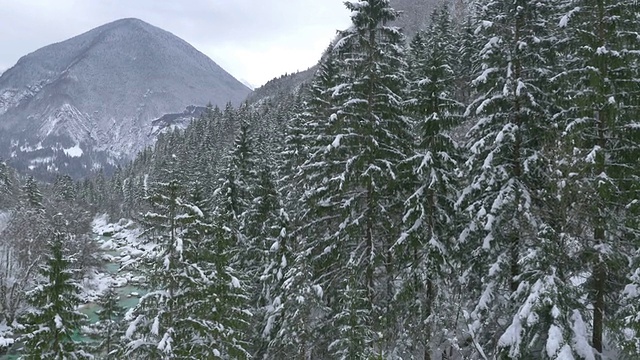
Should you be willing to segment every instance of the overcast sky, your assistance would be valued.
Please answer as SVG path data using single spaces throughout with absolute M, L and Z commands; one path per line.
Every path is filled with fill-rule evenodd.
M 315 64 L 338 30 L 346 28 L 350 23 L 349 12 L 340 0 L 126 0 L 0 0 L 0 72 L 14 65 L 20 57 L 52 43 L 62 41 L 101 25 L 122 18 L 135 17 L 168 31 L 185 40 L 207 55 L 235 77 L 258 86 L 279 75 L 305 69 Z

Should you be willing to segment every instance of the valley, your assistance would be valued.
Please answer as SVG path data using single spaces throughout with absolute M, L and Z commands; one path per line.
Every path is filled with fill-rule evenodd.
M 27 55 L 0 77 L 0 160 L 0 351 L 21 352 L 24 359 L 189 359 L 522 360 L 635 360 L 640 358 L 640 69 L 640 11 L 635 0 L 458 1 L 360 0 L 343 3 L 351 22 L 328 39 L 316 65 L 280 76 L 251 91 L 190 45 L 170 33 L 135 18 L 119 19 Z M 258 14 L 248 22 L 256 26 L 278 14 L 277 26 L 293 23 L 297 31 L 314 19 L 283 16 L 320 3 L 276 5 L 266 0 L 263 8 L 235 6 L 237 14 Z M 224 38 L 248 40 L 247 33 L 228 33 Z M 107 318 L 87 327 L 84 316 Z M 266 70 L 267 49 L 256 66 Z M 191 16 L 186 25 L 207 25 Z M 283 50 L 281 62 L 294 55 Z

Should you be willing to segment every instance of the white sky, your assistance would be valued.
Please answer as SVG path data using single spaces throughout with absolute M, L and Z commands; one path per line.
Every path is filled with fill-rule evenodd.
M 62 41 L 101 25 L 122 18 L 134 17 L 166 30 L 183 39 L 208 56 L 239 80 L 258 86 L 275 77 L 313 66 L 338 30 L 347 28 L 350 22 L 349 13 L 341 0 L 9 0 L 0 0 L 0 72 L 14 65 L 20 57 L 49 44 Z

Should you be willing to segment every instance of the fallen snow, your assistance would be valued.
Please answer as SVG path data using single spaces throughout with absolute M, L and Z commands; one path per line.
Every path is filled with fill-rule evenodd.
M 62 319 L 59 314 L 56 314 L 54 318 L 56 328 L 58 329 L 62 329 L 63 328 L 63 324 Z
M 146 250 L 144 247 L 141 251 L 139 242 L 140 230 L 133 226 L 133 221 L 122 219 L 116 223 L 110 223 L 108 216 L 103 214 L 95 217 L 92 223 L 92 229 L 94 233 L 100 235 L 109 233 L 112 237 L 101 237 L 97 238 L 100 248 L 104 250 L 117 252 L 117 255 L 107 253 L 103 255 L 104 259 L 112 263 L 120 263 L 120 268 L 125 267 L 129 262 L 134 263 L 137 257 L 143 254 Z M 128 284 L 142 281 L 139 275 L 135 275 L 127 271 L 117 272 L 115 275 L 105 271 L 96 270 L 86 274 L 80 284 L 82 291 L 82 299 L 86 304 L 94 302 L 111 287 L 122 287 Z
M 64 152 L 67 156 L 75 158 L 76 157 L 81 157 L 83 154 L 84 153 L 79 144 L 74 145 L 76 146 L 67 149 L 63 149 Z
M 113 277 L 112 275 L 105 272 L 93 271 L 85 275 L 80 283 L 82 301 L 87 303 L 94 302 L 112 286 L 122 285 L 123 281 Z M 125 280 L 123 284 L 127 284 Z

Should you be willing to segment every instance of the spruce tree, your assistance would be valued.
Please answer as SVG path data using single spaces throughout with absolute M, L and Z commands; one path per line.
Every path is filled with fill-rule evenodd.
M 144 233 L 144 241 L 152 247 L 143 258 L 143 266 L 148 293 L 141 298 L 137 306 L 128 311 L 126 319 L 131 321 L 125 335 L 129 341 L 126 350 L 128 355 L 152 359 L 157 359 L 175 356 L 174 349 L 184 339 L 176 339 L 174 326 L 177 321 L 174 306 L 174 297 L 178 289 L 175 276 L 182 270 L 179 261 L 183 247 L 180 228 L 177 222 L 179 213 L 178 203 L 181 189 L 177 181 L 173 180 L 167 183 L 155 183 L 149 199 L 152 210 L 145 214 L 143 219 Z M 175 170 L 169 168 L 167 172 Z
M 29 207 L 36 209 L 43 209 L 43 197 L 37 183 L 33 177 L 29 176 L 26 181 L 22 188 L 22 191 L 25 202 Z
M 339 304 L 348 304 L 350 313 L 363 315 L 351 332 L 319 334 L 317 341 L 333 344 L 330 351 L 337 357 L 366 358 L 386 354 L 395 347 L 395 319 L 390 310 L 394 293 L 394 262 L 391 247 L 398 237 L 402 214 L 401 179 L 407 169 L 401 166 L 412 143 L 410 124 L 402 109 L 406 87 L 403 36 L 399 29 L 386 25 L 398 16 L 386 0 L 373 0 L 345 4 L 352 13 L 353 26 L 340 34 L 332 50 L 339 71 L 335 87 L 326 90 L 331 97 L 330 105 L 308 122 L 310 138 L 325 141 L 302 167 L 307 187 L 303 200 L 306 204 L 301 230 L 308 239 L 303 250 L 312 259 L 314 275 L 312 285 L 327 290 L 324 295 L 332 308 L 326 319 L 332 326 L 342 322 L 344 310 Z M 347 291 L 348 265 L 360 270 L 353 281 L 360 288 Z M 350 339 L 365 344 L 363 353 L 348 347 Z M 359 299 L 338 300 L 347 294 L 357 295 Z
M 414 153 L 408 160 L 413 169 L 413 175 L 406 177 L 406 182 L 412 190 L 405 202 L 405 231 L 394 247 L 406 272 L 402 275 L 403 287 L 399 298 L 403 305 L 404 336 L 407 348 L 421 349 L 427 359 L 440 340 L 433 337 L 439 329 L 454 329 L 459 325 L 451 321 L 456 318 L 456 313 L 448 313 L 446 308 L 455 291 L 461 291 L 450 278 L 454 276 L 452 267 L 460 268 L 455 259 L 456 248 L 454 240 L 455 220 L 453 206 L 457 198 L 457 179 L 459 151 L 457 143 L 453 140 L 451 132 L 461 123 L 463 105 L 454 99 L 458 53 L 455 46 L 451 17 L 445 5 L 433 12 L 431 28 L 415 37 L 411 44 L 410 83 L 409 109 L 416 123 L 417 137 Z M 456 339 L 448 339 L 452 343 Z
M 464 188 L 457 204 L 468 216 L 468 222 L 462 227 L 460 238 L 469 266 L 465 280 L 474 303 L 467 317 L 470 333 L 476 349 L 476 356 L 520 358 L 546 356 L 553 358 L 567 350 L 562 348 L 569 333 L 571 305 L 555 294 L 558 288 L 546 286 L 548 279 L 552 279 L 562 270 L 546 267 L 543 263 L 555 263 L 543 249 L 542 233 L 549 225 L 543 216 L 546 190 L 549 185 L 550 161 L 546 152 L 557 128 L 553 122 L 554 108 L 551 103 L 553 91 L 548 85 L 553 69 L 554 55 L 552 51 L 554 38 L 549 20 L 554 11 L 554 1 L 527 2 L 479 1 L 477 41 L 479 68 L 472 83 L 476 88 L 477 94 L 465 114 L 474 124 L 468 133 L 466 175 L 470 183 Z M 553 345 L 556 340 L 561 345 L 557 349 Z M 546 258 L 531 261 L 536 256 Z M 505 330 L 503 323 L 510 324 Z
M 54 194 L 58 199 L 66 201 L 70 201 L 74 199 L 76 195 L 72 178 L 68 175 L 60 175 L 56 177 L 53 190 Z
M 100 359 L 111 360 L 120 359 L 124 354 L 124 350 L 121 339 L 124 334 L 124 329 L 122 322 L 126 309 L 122 307 L 118 304 L 119 296 L 111 286 L 99 299 L 96 303 L 100 308 L 97 312 L 98 318 L 98 322 L 90 327 L 97 338 L 97 344 L 91 347 L 92 352 Z
M 48 244 L 49 253 L 45 263 L 40 267 L 40 274 L 41 278 L 35 288 L 27 292 L 27 300 L 30 308 L 20 321 L 23 326 L 19 340 L 24 343 L 22 359 L 47 359 L 88 359 L 92 357 L 83 350 L 78 342 L 73 338 L 80 330 L 81 326 L 86 319 L 85 315 L 77 311 L 76 307 L 80 304 L 80 288 L 73 278 L 70 260 L 63 255 L 63 247 L 68 237 L 63 230 L 63 224 L 58 224 Z
M 189 197 L 175 179 L 165 183 L 155 183 L 150 198 L 152 210 L 145 215 L 144 222 L 146 229 L 144 237 L 153 247 L 145 257 L 145 265 L 148 293 L 142 296 L 138 305 L 126 314 L 130 323 L 125 335 L 128 340 L 126 353 L 134 357 L 147 358 L 222 358 L 234 353 L 235 341 L 228 341 L 227 337 L 239 332 L 237 327 L 231 326 L 240 316 L 233 314 L 232 301 L 221 293 L 220 282 L 226 281 L 229 287 L 235 282 L 225 276 L 228 272 L 220 258 L 224 256 L 217 247 L 218 234 L 203 212 L 206 204 L 196 193 Z
M 15 189 L 14 187 L 15 183 L 13 175 L 11 168 L 7 166 L 6 162 L 0 157 L 0 208 L 4 209 L 8 208 L 14 204 L 15 200 Z
M 19 265 L 27 268 L 38 262 L 45 249 L 51 233 L 51 223 L 45 211 L 45 206 L 43 202 L 43 197 L 38 185 L 32 177 L 28 177 L 22 188 L 18 205 L 3 233 L 11 243 L 17 257 Z
M 638 172 L 637 160 L 639 156 L 637 116 L 639 103 L 638 89 L 640 44 L 640 24 L 638 20 L 638 3 L 634 1 L 576 1 L 562 1 L 564 15 L 558 24 L 563 28 L 560 51 L 561 67 L 555 78 L 563 95 L 559 100 L 562 110 L 560 118 L 565 135 L 564 141 L 569 144 L 570 150 L 564 159 L 570 178 L 566 196 L 576 200 L 574 221 L 580 231 L 572 234 L 579 242 L 574 244 L 578 249 L 576 256 L 581 262 L 581 272 L 590 274 L 585 286 L 591 310 L 583 309 L 580 315 L 585 319 L 592 319 L 590 326 L 592 350 L 586 351 L 581 356 L 599 356 L 605 349 L 605 334 L 609 331 L 621 344 L 633 349 L 640 339 L 639 335 L 621 334 L 616 326 L 615 310 L 626 277 L 633 283 L 634 268 L 629 266 L 628 255 L 634 253 L 638 245 L 637 201 L 639 196 L 637 184 Z M 637 328 L 637 320 L 627 324 Z
M 282 287 L 285 276 L 293 260 L 293 254 L 287 231 L 289 220 L 282 203 L 280 195 L 272 178 L 272 173 L 264 164 L 260 172 L 256 195 L 253 203 L 255 207 L 252 220 L 257 238 L 254 242 L 260 246 L 261 254 L 259 259 L 257 276 L 258 282 L 255 292 L 256 304 L 254 316 L 262 321 L 254 336 L 253 344 L 257 347 L 253 357 L 259 358 L 267 352 L 267 348 L 275 330 L 280 324 L 280 312 L 279 305 L 282 301 L 283 291 Z
M 217 241 L 223 241 L 223 230 L 210 220 L 211 213 L 208 202 L 198 189 L 194 189 L 188 200 L 182 203 L 184 210 L 180 223 L 183 229 L 183 242 L 182 261 L 185 267 L 177 277 L 179 291 L 175 298 L 178 321 L 175 327 L 178 336 L 186 340 L 175 352 L 181 358 L 190 357 L 212 359 L 236 358 L 240 359 L 246 356 L 245 344 L 243 343 L 246 324 L 246 315 L 243 311 L 245 299 L 236 279 L 234 271 L 227 266 L 229 253 L 224 244 Z

